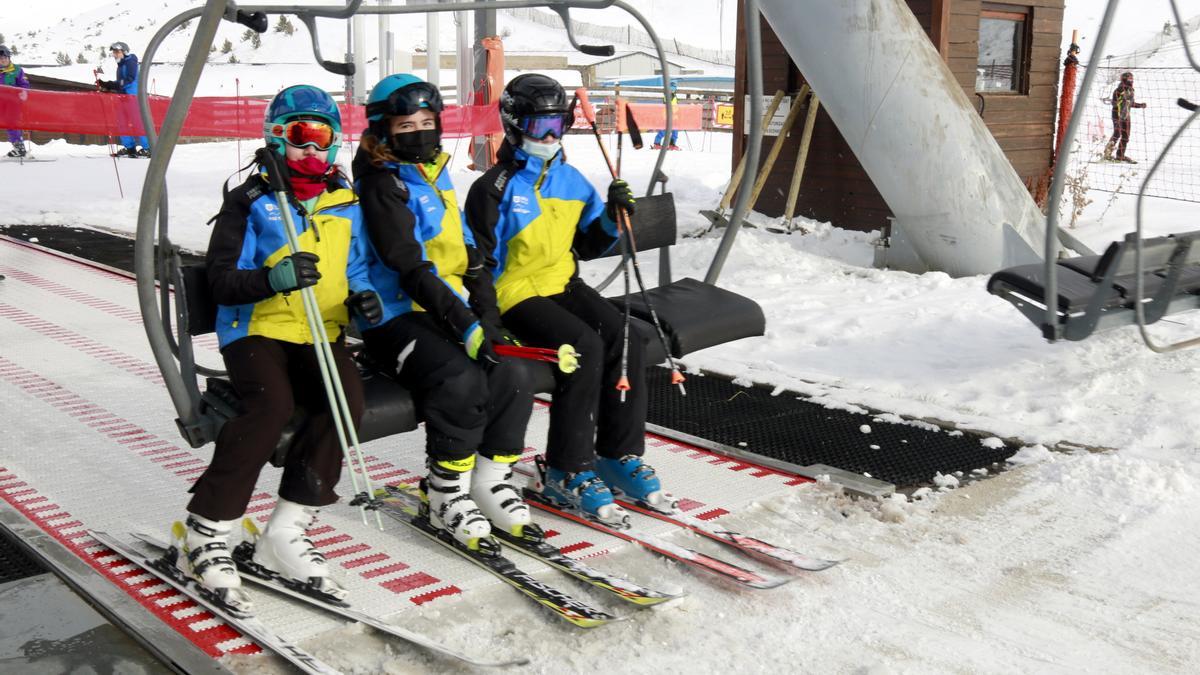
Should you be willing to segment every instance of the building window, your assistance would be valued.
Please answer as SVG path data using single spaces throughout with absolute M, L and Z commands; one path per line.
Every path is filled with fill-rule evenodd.
M 978 48 L 976 91 L 983 93 L 1026 93 L 1029 69 L 1029 40 L 1030 15 L 1028 7 L 985 3 L 981 9 Z

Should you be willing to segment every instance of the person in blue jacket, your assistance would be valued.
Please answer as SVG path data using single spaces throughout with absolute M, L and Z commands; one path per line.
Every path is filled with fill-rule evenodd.
M 12 52 L 5 46 L 0 44 L 0 84 L 28 89 L 32 86 L 24 70 L 11 61 Z M 7 132 L 8 140 L 12 144 L 12 148 L 6 156 L 16 158 L 26 157 L 27 153 L 23 140 L 22 130 L 10 129 Z M 26 95 L 23 91 L 20 96 L 24 97 Z
M 580 354 L 580 368 L 569 375 L 557 372 L 545 458 L 538 487 L 544 499 L 580 510 L 589 517 L 612 524 L 624 523 L 629 515 L 614 501 L 613 488 L 633 499 L 657 507 L 672 501 L 652 468 L 643 461 L 647 401 L 644 345 L 637 338 L 628 342 L 627 363 L 629 391 L 622 393 L 623 316 L 620 310 L 579 278 L 577 259 L 593 258 L 616 247 L 618 208 L 632 212 L 635 201 L 627 182 L 616 178 L 609 186 L 606 200 L 576 168 L 566 162 L 561 141 L 574 116 L 562 85 L 546 75 L 527 73 L 512 79 L 502 93 L 499 107 L 505 135 L 494 166 L 472 184 L 465 205 L 466 218 L 496 280 L 496 292 L 504 326 L 526 345 L 544 347 L 572 344 Z
M 334 162 L 341 136 L 340 111 L 325 91 L 307 84 L 283 88 L 267 108 L 263 136 L 280 158 L 288 185 L 288 202 L 300 251 L 291 254 L 278 200 L 261 168 L 225 196 L 206 253 L 206 267 L 212 297 L 218 305 L 215 330 L 230 381 L 241 399 L 243 411 L 220 428 L 211 462 L 192 487 L 186 522 L 173 529 L 172 536 L 178 551 L 177 566 L 235 612 L 247 613 L 251 608 L 228 548 L 229 533 L 243 516 L 263 467 L 271 458 L 297 406 L 308 412 L 286 455 L 274 510 L 255 546 L 254 562 L 316 593 L 340 601 L 347 593 L 331 576 L 328 563 L 306 535 L 320 508 L 335 503 L 343 458 L 300 291 L 311 286 L 355 425 L 364 411 L 363 383 L 343 339 L 351 310 L 377 321 L 380 304 L 368 281 L 361 210 L 353 190 Z
M 367 102 L 369 129 L 364 133 L 353 167 L 370 243 L 370 278 L 383 303 L 383 319 L 377 327 L 362 326 L 366 352 L 412 391 L 419 417 L 425 422 L 428 475 L 421 485 L 428 499 L 430 524 L 451 534 L 463 546 L 477 550 L 495 528 L 520 537 L 531 524 L 529 508 L 512 482 L 512 466 L 521 456 L 534 393 L 528 372 L 514 359 L 498 358 L 493 345 L 508 342 L 501 325 L 492 278 L 470 230 L 464 224 L 448 167 L 450 156 L 441 147 L 443 101 L 437 87 L 408 73 L 386 77 L 373 87 Z
M 116 80 L 98 82 L 102 89 L 128 95 L 136 96 L 139 78 L 139 63 L 137 57 L 129 52 L 129 46 L 123 42 L 115 42 L 110 47 L 110 53 L 117 62 Z M 117 156 L 136 157 L 150 157 L 149 140 L 144 136 L 123 136 L 119 139 L 123 148 L 116 153 Z M 132 124 L 140 118 L 135 99 L 130 99 L 118 106 L 118 120 L 122 127 Z
M 676 82 L 672 80 L 669 85 L 670 93 L 669 99 L 665 103 L 671 106 L 674 112 L 678 112 L 678 101 L 677 90 L 678 86 Z M 665 136 L 665 130 L 658 130 L 651 149 L 661 149 Z M 679 132 L 677 128 L 671 131 L 669 150 L 681 150 L 677 143 Z

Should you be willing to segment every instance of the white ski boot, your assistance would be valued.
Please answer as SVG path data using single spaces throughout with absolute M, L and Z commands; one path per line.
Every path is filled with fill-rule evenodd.
M 477 551 L 481 549 L 481 541 L 491 537 L 491 525 L 471 497 L 470 490 L 472 470 L 475 464 L 475 455 L 466 459 L 454 461 L 440 461 L 431 464 L 429 474 L 422 484 L 428 500 L 430 522 L 433 527 L 448 532 L 461 544 L 471 550 Z
M 337 602 L 343 601 L 349 592 L 331 578 L 327 561 L 307 537 L 306 532 L 315 522 L 319 509 L 295 503 L 279 498 L 265 529 L 255 543 L 255 549 L 252 562 L 279 576 L 283 582 L 301 592 L 318 597 L 325 597 Z
M 228 546 L 228 539 L 234 521 L 214 521 L 190 513 L 185 524 L 177 521 L 172 528 L 172 540 L 177 551 L 176 566 L 184 575 L 192 579 L 217 602 L 239 616 L 250 616 L 253 611 L 253 605 L 249 597 L 241 587 L 241 580 Z
M 476 457 L 476 463 L 471 480 L 470 494 L 479 509 L 494 527 L 516 537 L 521 537 L 524 529 L 532 524 L 530 508 L 522 497 L 520 491 L 511 482 L 513 464 L 519 459 L 519 455 L 499 455 L 491 459 L 481 454 Z

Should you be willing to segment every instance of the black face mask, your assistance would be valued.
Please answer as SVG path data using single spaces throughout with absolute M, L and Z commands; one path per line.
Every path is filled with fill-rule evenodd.
M 440 130 L 434 129 L 426 129 L 417 131 L 392 135 L 389 144 L 392 151 L 400 161 L 419 163 L 426 163 L 436 159 L 440 146 Z

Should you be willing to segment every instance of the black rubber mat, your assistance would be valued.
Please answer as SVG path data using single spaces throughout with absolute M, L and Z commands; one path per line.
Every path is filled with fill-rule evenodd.
M 987 448 L 976 435 L 930 429 L 925 422 L 918 426 L 883 421 L 874 413 L 862 413 L 825 407 L 791 391 L 772 396 L 772 389 L 761 386 L 745 387 L 717 375 L 688 375 L 686 396 L 681 396 L 670 384 L 668 369 L 651 368 L 648 422 L 744 451 L 799 466 L 824 464 L 889 482 L 903 488 L 930 483 L 936 474 L 968 473 L 1001 462 L 1016 452 L 1016 447 Z
M 878 420 L 876 412 L 859 413 L 825 407 L 789 391 L 773 397 L 768 387 L 742 387 L 719 375 L 689 375 L 686 398 L 669 385 L 669 372 L 661 368 L 651 368 L 649 422 L 747 452 L 799 466 L 824 464 L 883 480 L 902 488 L 928 484 L 937 473 L 950 474 L 988 467 L 1013 455 L 1017 447 L 986 448 L 975 435 L 929 429 L 929 425 L 900 424 Z M 42 245 L 125 270 L 132 270 L 132 239 L 83 228 L 36 226 L 0 226 L 0 233 L 23 239 L 36 237 Z
M 0 234 L 27 241 L 33 241 L 42 246 L 67 253 L 126 271 L 133 271 L 133 243 L 132 239 L 86 228 L 55 226 L 18 225 L 0 225 Z M 203 257 L 194 254 L 182 253 L 185 262 L 203 262 Z
M 8 537 L 4 532 L 0 532 L 0 583 L 10 582 L 42 574 L 46 572 L 39 563 L 31 558 Z

